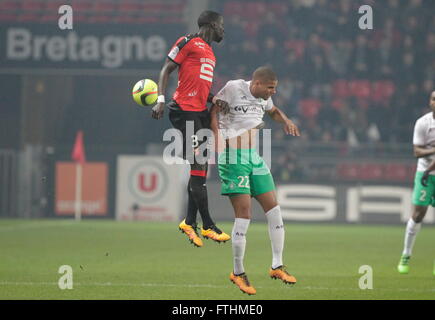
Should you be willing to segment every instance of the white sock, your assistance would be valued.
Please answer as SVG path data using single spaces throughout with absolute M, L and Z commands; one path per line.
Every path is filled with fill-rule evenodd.
M 285 234 L 283 221 L 279 205 L 266 212 L 266 217 L 268 222 L 270 241 L 271 239 L 272 253 L 273 254 L 272 261 L 272 268 L 276 268 L 283 265 L 282 259 L 284 244 Z
M 402 254 L 411 256 L 412 255 L 412 251 L 417 234 L 420 231 L 422 223 L 416 223 L 411 217 L 408 221 L 406 228 L 404 244 L 404 249 L 402 253 Z
M 236 218 L 234 224 L 232 231 L 232 241 L 233 261 L 234 269 L 233 271 L 236 276 L 245 272 L 244 269 L 243 262 L 246 244 L 246 234 L 250 223 L 250 219 Z

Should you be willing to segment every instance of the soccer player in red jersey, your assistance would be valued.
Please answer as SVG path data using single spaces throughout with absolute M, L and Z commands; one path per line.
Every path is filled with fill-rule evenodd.
M 195 159 L 190 162 L 191 169 L 188 187 L 188 205 L 186 218 L 179 225 L 179 229 L 186 234 L 191 242 L 197 247 L 201 247 L 203 243 L 197 232 L 196 214 L 199 210 L 203 224 L 201 232 L 202 236 L 218 242 L 224 242 L 230 239 L 229 235 L 221 231 L 214 223 L 209 213 L 206 180 L 208 164 L 198 162 L 194 154 L 203 143 L 207 143 L 207 139 L 199 140 L 196 132 L 201 129 L 210 129 L 210 115 L 206 102 L 212 102 L 225 111 L 229 105 L 224 101 L 214 98 L 210 92 L 216 60 L 211 46 L 212 42 L 220 42 L 224 36 L 224 23 L 223 16 L 213 11 L 204 11 L 198 18 L 199 31 L 195 34 L 190 34 L 179 38 L 170 51 L 160 74 L 158 86 L 158 100 L 152 111 L 152 117 L 160 120 L 163 116 L 165 105 L 165 93 L 169 76 L 178 67 L 178 86 L 171 101 L 167 105 L 169 112 L 169 119 L 174 127 L 183 133 L 183 159 Z M 186 128 L 189 122 L 193 124 L 194 132 L 192 136 L 186 137 Z M 188 148 L 186 141 L 193 146 Z

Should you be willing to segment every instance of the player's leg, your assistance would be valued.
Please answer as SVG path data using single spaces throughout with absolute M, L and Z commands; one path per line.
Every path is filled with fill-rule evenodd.
M 232 241 L 233 263 L 233 271 L 230 275 L 230 280 L 238 286 L 242 292 L 249 294 L 255 294 L 256 292 L 255 288 L 250 283 L 245 272 L 243 263 L 246 245 L 246 236 L 250 222 L 251 216 L 251 198 L 250 194 L 230 194 L 230 200 L 234 210 L 235 216 L 235 220 L 232 232 Z
M 262 159 L 258 155 L 256 151 L 252 151 L 253 164 L 255 169 L 250 177 L 251 185 L 251 193 L 261 205 L 265 213 L 267 219 L 269 234 L 272 250 L 272 264 L 269 273 L 272 278 L 281 280 L 286 283 L 292 284 L 296 283 L 296 279 L 285 270 L 283 263 L 283 254 L 285 235 L 284 225 L 280 207 L 277 201 L 274 181 L 269 169 Z
M 285 238 L 285 234 L 284 225 L 281 212 L 281 209 L 277 202 L 275 189 L 268 192 L 257 195 L 255 197 L 262 207 L 265 213 L 268 223 L 269 237 L 271 242 L 272 252 L 272 264 L 268 274 L 274 279 L 279 279 L 288 284 L 295 284 L 297 281 L 295 277 L 288 273 L 283 263 L 283 254 Z M 261 183 L 262 179 L 257 176 L 255 184 Z
M 219 175 L 221 182 L 221 194 L 229 196 L 235 215 L 235 219 L 232 231 L 233 270 L 230 274 L 230 280 L 238 286 L 242 292 L 250 294 L 256 294 L 255 288 L 250 284 L 244 269 L 243 262 L 246 245 L 246 234 L 250 223 L 251 213 L 251 195 L 249 184 L 249 180 L 245 180 L 245 177 L 248 177 L 251 169 L 248 165 L 242 165 L 240 161 L 233 161 L 232 157 L 235 156 L 240 160 L 240 152 L 236 149 L 225 149 L 219 156 L 218 163 Z
M 434 183 L 432 175 L 428 182 L 428 186 L 423 186 L 421 183 L 422 172 L 416 172 L 414 183 L 413 198 L 412 197 L 413 207 L 413 213 L 407 223 L 404 241 L 404 246 L 398 266 L 399 273 L 406 274 L 409 272 L 409 264 L 416 238 L 421 228 L 422 222 L 427 211 L 428 205 L 430 205 L 432 200 L 434 189 Z
M 204 147 L 208 144 L 207 136 L 203 136 L 211 133 L 210 128 L 210 115 L 207 109 L 206 111 L 192 113 L 193 126 L 193 131 L 194 135 L 189 136 L 193 152 L 193 155 L 191 165 L 191 173 L 190 184 L 192 197 L 195 202 L 201 217 L 203 225 L 201 231 L 202 236 L 207 239 L 211 239 L 219 243 L 228 241 L 230 236 L 218 228 L 212 218 L 209 211 L 206 181 L 208 168 L 207 157 L 208 159 L 208 149 Z M 201 129 L 208 129 L 208 133 L 207 131 Z
M 204 244 L 198 234 L 196 218 L 198 209 L 192 193 L 191 182 L 190 178 L 187 186 L 188 200 L 188 205 L 187 210 L 186 217 L 179 225 L 180 231 L 187 235 L 188 238 L 191 243 L 198 247 L 200 247 Z M 192 121 L 190 114 L 182 111 L 174 111 L 170 107 L 169 118 L 173 126 L 173 127 L 181 131 L 183 138 L 183 145 L 181 148 L 183 151 L 182 157 L 186 160 L 186 127 L 187 121 Z
M 191 165 L 191 172 L 190 185 L 191 189 L 192 197 L 195 202 L 201 217 L 203 225 L 201 229 L 201 233 L 203 237 L 207 239 L 211 239 L 219 243 L 228 241 L 230 238 L 230 236 L 218 228 L 212 219 L 209 212 L 208 205 L 208 198 L 206 182 L 207 170 L 207 164 L 201 164 L 195 163 Z

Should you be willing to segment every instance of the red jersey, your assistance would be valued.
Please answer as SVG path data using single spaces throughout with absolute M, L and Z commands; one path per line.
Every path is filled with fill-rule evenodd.
M 179 65 L 178 78 L 178 86 L 173 96 L 173 98 L 183 111 L 203 111 L 207 109 L 207 101 L 213 81 L 213 73 L 216 61 L 212 48 L 209 44 L 195 34 L 182 37 L 178 39 L 168 54 L 168 58 Z

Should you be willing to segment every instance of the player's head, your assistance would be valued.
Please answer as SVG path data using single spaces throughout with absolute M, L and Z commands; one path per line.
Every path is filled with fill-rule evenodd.
M 431 92 L 430 96 L 429 105 L 432 111 L 435 112 L 435 90 Z
M 278 81 L 277 77 L 275 73 L 269 66 L 264 66 L 257 68 L 254 72 L 252 77 L 250 90 L 254 97 L 258 97 L 262 98 L 266 100 L 274 94 L 276 93 L 276 89 L 277 87 Z
M 224 34 L 224 20 L 222 15 L 216 12 L 207 10 L 203 12 L 202 12 L 198 18 L 197 24 L 200 29 L 203 28 L 209 28 L 212 30 L 213 34 L 213 41 L 219 42 L 223 40 Z

